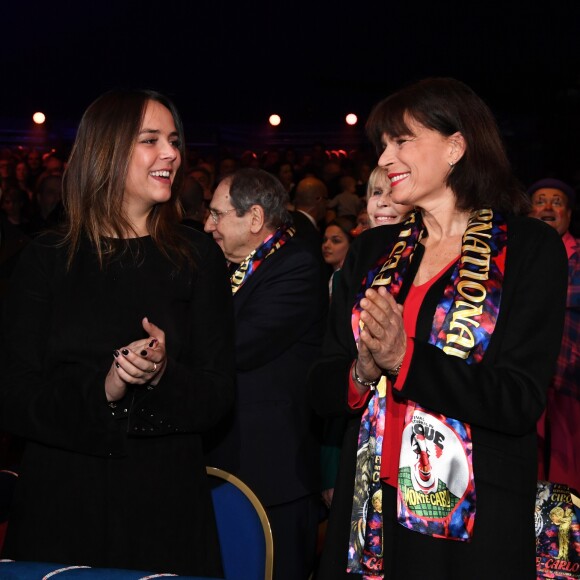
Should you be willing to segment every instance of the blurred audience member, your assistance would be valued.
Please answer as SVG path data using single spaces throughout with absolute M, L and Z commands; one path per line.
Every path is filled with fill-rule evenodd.
M 240 168 L 246 167 L 250 167 L 256 169 L 260 167 L 260 162 L 257 155 L 254 151 L 250 150 L 245 150 L 242 154 L 240 158 Z
M 295 180 L 295 176 L 292 164 L 289 162 L 282 162 L 278 167 L 276 174 L 278 178 L 282 184 L 289 195 L 290 201 L 293 203 L 295 195 L 295 191 L 296 185 Z
M 43 172 L 42 157 L 41 153 L 37 149 L 33 149 L 26 155 L 26 163 L 29 170 L 28 181 L 28 187 L 33 189 L 36 184 L 38 179 Z
M 193 176 L 189 175 L 185 177 L 180 198 L 184 212 L 183 224 L 203 232 L 207 210 L 204 204 L 204 194 L 202 186 Z
M 3 153 L 0 157 L 0 189 L 6 189 L 10 185 L 15 185 L 14 168 L 14 162 L 12 157 L 8 154 Z
M 293 173 L 297 175 L 301 172 L 302 166 L 302 161 L 298 154 L 294 148 L 286 148 L 281 155 L 281 163 L 288 163 L 291 165 Z
M 323 429 L 321 447 L 321 496 L 326 509 L 330 509 L 338 470 L 340 454 L 346 421 L 343 417 L 329 417 L 322 419 Z M 331 266 L 333 271 L 328 284 L 329 300 L 331 301 L 335 289 L 339 283 L 340 271 L 355 235 L 355 220 L 349 216 L 341 216 L 329 223 L 325 230 L 322 247 L 322 252 L 325 262 Z
M 199 165 L 190 171 L 190 175 L 198 181 L 202 187 L 203 191 L 203 199 L 207 202 L 211 201 L 213 194 L 213 179 L 212 174 L 209 169 L 203 166 Z
M 0 158 L 0 178 L 3 180 L 9 179 L 14 177 L 14 161 L 12 157 L 9 152 L 3 152 Z
M 321 168 L 320 177 L 324 182 L 328 189 L 330 198 L 334 198 L 341 192 L 340 179 L 343 174 L 342 168 L 340 162 L 336 159 L 328 159 Z
M 363 207 L 359 212 L 356 219 L 356 224 L 355 228 L 351 232 L 354 237 L 358 236 L 363 232 L 371 228 L 368 212 L 366 207 Z
M 33 188 L 29 186 L 29 181 L 30 171 L 25 161 L 19 161 L 15 167 L 15 177 L 16 183 L 19 189 L 23 190 L 27 195 L 29 202 L 32 203 L 33 201 Z
M 538 424 L 540 450 L 539 463 L 539 479 L 565 484 L 580 492 L 580 455 L 578 451 L 578 427 L 580 420 L 580 240 L 574 238 L 569 231 L 569 227 L 576 198 L 576 192 L 570 185 L 557 179 L 548 178 L 536 182 L 528 190 L 532 203 L 531 216 L 541 220 L 553 227 L 561 235 L 568 257 L 568 289 L 564 330 L 555 375 L 548 391 L 548 398 L 546 411 Z
M 271 173 L 276 174 L 279 166 L 281 157 L 278 148 L 270 148 L 263 153 L 261 163 L 261 168 Z
M 52 153 L 45 156 L 43 160 L 44 171 L 43 172 L 43 176 L 56 175 L 62 175 L 64 170 L 64 162 L 53 153 Z
M 356 193 L 356 181 L 354 177 L 350 176 L 344 176 L 339 179 L 339 185 L 340 193 L 328 202 L 328 207 L 333 208 L 335 211 L 338 217 L 347 215 L 350 216 L 356 216 L 363 205 L 361 198 Z
M 359 197 L 363 199 L 366 197 L 370 175 L 373 169 L 373 165 L 367 161 L 361 161 L 358 165 L 356 170 L 357 184 L 357 190 L 356 192 Z
M 322 243 L 322 252 L 325 262 L 333 268 L 333 274 L 330 287 L 330 295 L 332 295 L 332 286 L 335 276 L 334 274 L 341 269 L 350 246 L 350 244 L 354 238 L 352 232 L 357 224 L 352 216 L 340 216 L 328 224 L 325 230 Z
M 63 213 L 62 198 L 62 176 L 58 175 L 46 175 L 41 177 L 40 181 L 37 188 L 36 199 L 36 212 L 30 220 L 31 235 L 35 236 L 43 230 L 51 228 L 59 224 L 62 220 Z
M 24 209 L 27 202 L 27 193 L 15 186 L 9 186 L 3 191 L 0 203 L 0 209 L 5 216 L 8 222 L 25 233 L 27 233 L 27 220 Z
M 294 203 L 294 211 L 291 213 L 296 230 L 296 235 L 308 241 L 312 246 L 316 248 L 316 253 L 320 253 L 320 246 L 322 239 L 320 227 L 324 222 L 326 214 L 326 208 L 328 197 L 328 191 L 324 182 L 317 178 L 311 176 L 303 178 L 297 185 Z
M 234 156 L 230 154 L 226 154 L 225 156 L 221 157 L 219 164 L 217 183 L 226 177 L 231 175 L 238 169 L 239 165 L 239 160 Z

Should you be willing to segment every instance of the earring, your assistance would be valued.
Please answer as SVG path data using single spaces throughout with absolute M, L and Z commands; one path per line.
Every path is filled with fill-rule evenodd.
M 450 161 L 451 162 L 448 162 L 450 167 L 452 168 L 454 166 L 454 162 Z

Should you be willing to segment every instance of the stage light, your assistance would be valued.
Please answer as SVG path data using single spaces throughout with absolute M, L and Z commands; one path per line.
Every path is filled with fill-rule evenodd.
M 269 122 L 272 126 L 276 126 L 280 125 L 281 121 L 281 117 L 280 116 L 276 114 L 272 114 L 269 118 Z
M 46 119 L 46 116 L 41 112 L 35 112 L 32 117 L 33 121 L 37 124 L 40 125 L 44 123 Z
M 352 113 L 346 115 L 345 120 L 347 124 L 352 126 L 356 124 L 358 121 L 358 119 L 356 115 Z

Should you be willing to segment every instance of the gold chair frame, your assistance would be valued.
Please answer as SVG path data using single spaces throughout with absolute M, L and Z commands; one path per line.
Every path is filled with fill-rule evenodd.
M 265 509 L 258 498 L 250 488 L 241 480 L 232 474 L 219 468 L 207 466 L 206 471 L 208 475 L 224 480 L 238 488 L 246 497 L 255 509 L 261 523 L 264 534 L 265 546 L 265 573 L 264 580 L 272 580 L 273 576 L 273 563 L 274 551 L 272 531 Z

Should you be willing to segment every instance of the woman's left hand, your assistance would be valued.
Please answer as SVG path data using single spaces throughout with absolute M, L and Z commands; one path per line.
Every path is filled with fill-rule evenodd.
M 361 301 L 361 321 L 364 322 L 364 327 L 360 334 L 360 340 L 369 351 L 378 367 L 385 370 L 391 370 L 397 368 L 401 363 L 404 357 L 406 349 L 406 335 L 402 315 L 403 306 L 398 304 L 385 288 L 380 287 L 378 290 L 371 288 L 365 292 L 365 296 Z
M 166 366 L 165 333 L 158 327 L 144 318 L 142 324 L 145 331 L 149 334 L 149 338 L 135 341 L 117 351 L 119 355 L 115 358 L 118 364 L 117 369 L 118 375 L 128 384 L 149 384 L 154 386 L 158 384 L 165 370 Z

